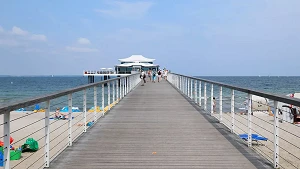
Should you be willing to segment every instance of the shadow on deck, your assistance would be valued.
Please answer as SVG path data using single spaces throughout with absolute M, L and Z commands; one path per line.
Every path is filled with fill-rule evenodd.
M 110 168 L 115 169 L 120 168 L 124 169 L 143 168 L 220 168 L 228 168 L 232 169 L 237 168 L 272 168 L 270 164 L 264 159 L 245 146 L 236 135 L 230 133 L 226 127 L 218 122 L 212 117 L 203 113 L 197 105 L 181 94 L 167 82 L 165 81 L 158 83 L 147 83 L 143 86 L 138 87 L 130 93 L 103 118 L 102 118 L 89 130 L 73 143 L 73 146 L 66 149 L 55 159 L 50 164 L 51 168 L 69 169 L 80 168 Z

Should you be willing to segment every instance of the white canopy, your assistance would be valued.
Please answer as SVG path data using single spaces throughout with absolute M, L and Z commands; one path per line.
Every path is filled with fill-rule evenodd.
M 126 67 L 135 66 L 150 67 L 154 67 L 158 66 L 158 65 L 146 63 L 126 63 L 117 65 L 119 67 Z
M 156 59 L 153 59 L 147 58 L 141 55 L 131 55 L 130 57 L 122 59 L 119 59 L 120 62 L 138 62 L 136 63 L 141 62 L 152 62 Z

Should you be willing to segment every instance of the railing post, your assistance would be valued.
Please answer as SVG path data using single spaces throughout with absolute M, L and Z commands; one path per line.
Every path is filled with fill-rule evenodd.
M 128 94 L 131 90 L 131 77 L 132 76 L 128 77 Z
M 191 79 L 187 78 L 187 96 L 190 97 L 190 88 L 189 90 L 190 86 L 189 83 L 190 85 L 190 80 Z
M 105 99 L 104 94 L 104 82 L 102 85 L 102 115 L 103 117 L 105 113 L 104 110 L 104 103 Z
M 211 114 L 212 116 L 214 112 L 213 107 L 214 102 L 213 99 L 213 84 L 211 84 Z
M 112 97 L 113 101 L 112 99 L 114 105 L 115 101 L 115 81 L 113 81 L 112 84 L 113 92 L 113 96 L 112 94 L 113 98 Z
M 124 81 L 123 77 L 121 80 L 120 78 L 121 87 L 120 85 L 121 90 L 120 88 L 121 93 L 121 97 L 120 95 L 121 99 L 123 99 L 124 87 L 123 89 L 124 83 L 123 79 Z
M 86 89 L 84 89 L 83 94 L 83 128 L 84 126 L 83 132 L 86 132 L 87 130 L 87 124 L 86 126 L 87 122 L 86 114 L 87 104 L 86 106 L 87 102 L 86 103 L 87 99 Z
M 198 81 L 194 80 L 194 102 L 197 103 L 197 82 Z
M 199 81 L 199 102 L 198 102 L 200 107 L 201 105 L 202 107 L 202 97 L 201 99 L 202 95 L 202 94 L 201 90 L 202 91 L 201 81 Z
M 251 120 L 252 116 L 252 99 L 251 101 L 252 97 L 252 94 L 248 94 L 248 111 L 247 115 L 248 119 L 247 117 L 248 125 L 248 147 L 252 147 L 252 118 Z
M 128 90 L 128 77 L 126 77 L 126 94 L 124 95 L 127 95 L 129 91 Z
M 190 98 L 193 99 L 193 95 L 192 97 L 193 93 L 193 82 L 192 81 L 194 80 L 190 79 Z
M 183 94 L 185 94 L 185 90 L 186 84 L 185 77 L 182 77 L 182 90 Z
M 107 83 L 108 89 L 108 103 L 107 101 L 108 105 L 108 110 L 110 110 L 110 82 Z
M 4 149 L 3 147 L 4 153 L 4 159 L 3 157 L 4 165 L 3 164 L 4 168 L 5 169 L 10 169 L 10 112 L 6 112 L 4 113 L 4 117 L 3 121 L 4 119 L 3 125 L 4 123 Z
M 193 101 L 193 79 L 190 79 L 190 97 Z
M 188 87 L 188 78 L 186 77 L 185 76 L 186 82 L 185 86 L 186 90 L 186 96 L 188 96 L 188 90 L 189 92 Z
M 184 94 L 187 95 L 187 79 L 188 78 L 184 77 Z
M 46 106 L 47 108 L 45 112 L 45 143 L 44 152 L 45 154 L 44 159 L 45 167 L 49 167 L 50 159 L 50 152 L 49 154 L 50 148 L 49 150 L 50 146 L 50 125 L 49 127 L 50 119 L 50 101 L 49 99 L 46 103 Z
M 98 121 L 97 120 L 97 86 L 94 86 L 94 122 Z
M 179 80 L 178 87 L 181 92 L 181 76 L 178 76 L 179 79 L 177 80 Z
M 204 86 L 204 109 L 206 112 L 207 108 L 207 93 L 206 95 L 207 90 L 206 92 L 207 83 L 205 81 Z
M 123 86 L 123 94 L 122 98 L 126 97 L 125 96 L 126 90 L 125 92 L 126 82 L 125 78 L 127 77 L 123 78 L 123 84 L 122 82 Z
M 122 87 L 121 97 L 123 100 L 124 94 L 124 76 L 121 80 L 121 89 Z
M 219 120 L 221 124 L 222 122 L 223 113 L 222 110 L 222 86 L 220 86 L 220 90 L 219 103 L 219 114 L 220 112 L 219 116 L 220 120 Z
M 69 94 L 68 97 L 68 121 L 69 137 L 69 144 L 67 145 L 72 146 L 72 94 Z
M 234 91 L 232 88 L 231 93 L 231 115 L 232 119 L 231 124 L 231 132 L 234 133 L 235 123 L 234 124 L 235 120 L 234 103 Z
M 118 97 L 120 96 L 119 91 L 119 80 L 116 80 L 116 102 L 118 103 L 120 98 Z
M 278 113 L 279 109 L 278 105 L 278 101 L 274 101 L 275 112 L 274 113 L 274 160 L 273 158 L 274 162 L 274 168 L 279 168 L 279 117 Z

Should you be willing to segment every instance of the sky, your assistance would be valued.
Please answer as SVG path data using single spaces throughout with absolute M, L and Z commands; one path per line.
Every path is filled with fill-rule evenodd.
M 32 0 L 22 1 L 13 0 L 9 1 L 0 1 L 0 75 L 82 75 L 84 70 L 97 70 L 112 67 L 119 63 L 118 59 L 126 58 L 134 54 L 138 54 L 155 59 L 155 63 L 174 72 L 186 75 L 209 76 L 295 76 L 299 75 L 300 53 L 300 0 L 294 0 L 159 0 L 91 0 L 87 1 L 71 0 L 54 0 L 48 1 Z

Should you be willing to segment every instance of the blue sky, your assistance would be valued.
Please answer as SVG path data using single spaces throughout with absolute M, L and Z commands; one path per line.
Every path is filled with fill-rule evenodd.
M 87 1 L 67 0 L 60 0 L 44 1 L 36 0 L 20 1 L 12 0 L 2 2 L 0 8 L 0 75 L 81 75 L 84 70 L 97 70 L 103 67 L 112 67 L 117 64 L 119 58 L 126 58 L 133 54 L 140 54 L 146 57 L 156 59 L 156 63 L 175 72 L 188 75 L 219 76 L 278 75 L 299 75 L 300 51 L 300 0 L 176 0 L 139 0 L 121 0 L 117 1 L 111 0 L 91 0 Z

